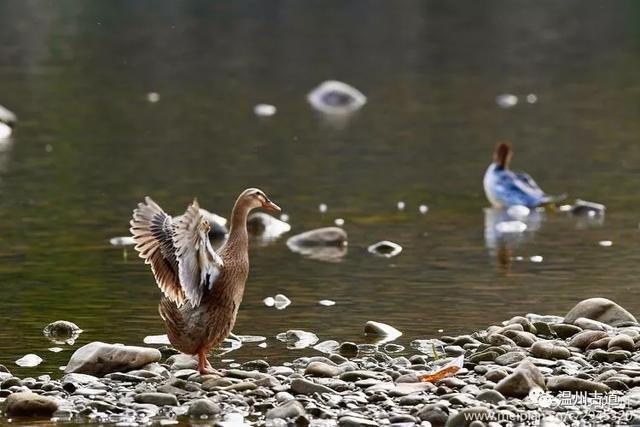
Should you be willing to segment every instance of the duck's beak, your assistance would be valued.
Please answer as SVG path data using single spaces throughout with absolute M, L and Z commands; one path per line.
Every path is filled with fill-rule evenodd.
M 281 211 L 281 208 L 276 204 L 271 201 L 272 200 L 266 199 L 262 206 L 265 209 L 270 211 L 279 212 Z

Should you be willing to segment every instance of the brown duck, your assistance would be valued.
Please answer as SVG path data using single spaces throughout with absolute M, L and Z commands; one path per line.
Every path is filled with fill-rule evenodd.
M 184 353 L 199 356 L 198 370 L 201 374 L 216 373 L 206 357 L 209 350 L 223 341 L 233 329 L 249 270 L 247 218 L 250 211 L 260 207 L 273 211 L 280 211 L 279 207 L 275 204 L 259 189 L 251 188 L 242 192 L 236 201 L 231 214 L 230 228 L 228 241 L 215 253 L 208 238 L 209 224 L 204 218 L 196 200 L 191 204 L 183 216 L 174 219 L 167 214 L 149 197 L 134 210 L 130 229 L 140 256 L 150 265 L 156 281 L 163 294 L 159 307 L 159 313 L 165 323 L 168 337 L 174 347 Z

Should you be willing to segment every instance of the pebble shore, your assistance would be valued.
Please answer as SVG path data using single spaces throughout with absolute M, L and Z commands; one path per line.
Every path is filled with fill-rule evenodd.
M 249 361 L 238 368 L 222 370 L 222 375 L 200 375 L 195 370 L 197 360 L 185 355 L 162 352 L 155 348 L 124 346 L 96 342 L 85 345 L 74 353 L 60 379 L 44 375 L 34 378 L 18 378 L 0 364 L 0 425 L 8 421 L 49 420 L 60 423 L 93 423 L 129 426 L 141 425 L 304 426 L 493 426 L 522 423 L 529 425 L 569 425 L 575 422 L 630 425 L 640 423 L 640 325 L 633 315 L 614 302 L 601 298 L 592 298 L 579 303 L 564 316 L 527 314 L 467 335 L 412 341 L 412 354 L 397 355 L 401 347 L 392 343 L 378 346 L 344 343 L 335 346 L 334 352 L 311 357 L 302 357 L 274 367 L 266 360 Z M 457 356 L 464 356 L 464 367 L 454 374 L 434 383 L 420 381 L 423 377 Z M 389 334 L 389 326 L 371 321 L 366 326 L 369 334 Z

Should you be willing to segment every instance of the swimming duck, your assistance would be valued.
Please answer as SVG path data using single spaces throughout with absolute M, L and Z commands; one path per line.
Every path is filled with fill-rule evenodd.
M 499 143 L 495 149 L 493 162 L 488 168 L 484 176 L 483 184 L 487 198 L 494 207 L 499 208 L 507 208 L 517 205 L 521 205 L 532 208 L 558 201 L 563 196 L 557 197 L 547 195 L 528 174 L 513 171 L 509 168 L 513 152 L 510 144 L 504 143 Z
M 203 215 L 196 200 L 188 207 L 186 213 L 176 220 L 167 214 L 149 197 L 134 210 L 130 229 L 136 244 L 135 248 L 151 269 L 157 283 L 163 294 L 159 307 L 159 313 L 165 323 L 167 335 L 172 345 L 181 352 L 198 356 L 198 371 L 202 374 L 217 374 L 206 357 L 209 350 L 219 344 L 230 334 L 235 322 L 249 270 L 247 218 L 250 211 L 260 207 L 273 211 L 280 211 L 279 207 L 268 198 L 262 190 L 251 188 L 242 192 L 236 201 L 231 214 L 230 228 L 228 241 L 215 253 L 208 237 L 210 225 Z

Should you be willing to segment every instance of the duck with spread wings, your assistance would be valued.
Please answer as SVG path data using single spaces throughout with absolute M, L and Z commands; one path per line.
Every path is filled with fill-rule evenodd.
M 199 356 L 198 370 L 202 374 L 217 373 L 207 359 L 208 351 L 222 342 L 230 333 L 234 325 L 249 271 L 247 217 L 250 211 L 260 207 L 273 211 L 280 211 L 279 207 L 274 203 L 259 189 L 251 188 L 240 193 L 232 210 L 228 240 L 217 252 L 212 248 L 208 235 L 210 225 L 201 212 L 198 203 L 194 200 L 183 216 L 174 219 L 149 197 L 134 210 L 130 229 L 140 256 L 150 265 L 157 284 L 163 293 L 159 307 L 160 316 L 164 320 L 169 341 L 175 348 L 184 353 Z

